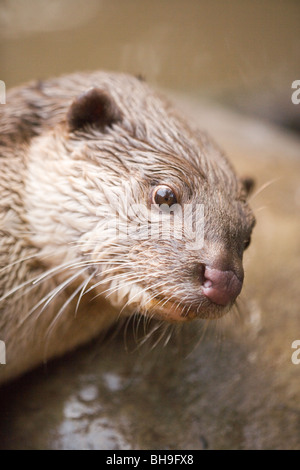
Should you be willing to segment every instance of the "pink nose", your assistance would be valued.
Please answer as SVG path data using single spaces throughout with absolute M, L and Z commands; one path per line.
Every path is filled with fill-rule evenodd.
M 210 300 L 214 303 L 220 305 L 225 306 L 233 303 L 241 291 L 242 287 L 242 282 L 233 271 L 223 271 L 206 266 L 204 271 L 203 294 Z

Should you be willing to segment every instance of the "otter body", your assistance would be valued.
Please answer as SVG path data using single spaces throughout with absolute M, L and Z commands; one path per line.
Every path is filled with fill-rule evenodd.
M 241 289 L 243 280 L 242 254 L 248 244 L 254 223 L 254 217 L 246 201 L 252 182 L 238 179 L 227 159 L 207 135 L 186 122 L 167 101 L 139 79 L 126 75 L 101 72 L 71 75 L 42 82 L 31 83 L 7 92 L 7 104 L 0 107 L 0 337 L 6 346 L 6 366 L 0 366 L 0 383 L 11 379 L 50 358 L 60 355 L 97 335 L 120 317 L 135 313 L 174 322 L 198 318 L 217 318 L 229 311 Z M 197 238 L 197 206 L 202 207 L 201 238 Z M 177 234 L 170 232 L 165 237 L 164 221 L 168 219 Z M 182 214 L 178 219 L 175 205 Z M 170 208 L 165 214 L 161 207 Z

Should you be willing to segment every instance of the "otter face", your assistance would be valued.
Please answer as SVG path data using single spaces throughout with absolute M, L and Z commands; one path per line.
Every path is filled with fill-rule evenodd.
M 99 222 L 80 238 L 82 255 L 89 260 L 95 271 L 92 289 L 108 297 L 113 304 L 124 313 L 140 312 L 172 321 L 182 321 L 196 317 L 213 318 L 221 316 L 231 308 L 242 288 L 244 274 L 242 263 L 243 252 L 249 246 L 252 229 L 255 221 L 246 199 L 252 188 L 252 180 L 239 181 L 225 158 L 206 136 L 197 135 L 160 100 L 156 97 L 145 102 L 145 96 L 150 94 L 143 83 L 135 96 L 135 116 L 130 106 L 130 97 L 120 99 L 122 106 L 117 105 L 117 99 L 98 89 L 93 88 L 73 102 L 68 113 L 69 129 L 75 142 L 80 138 L 84 145 L 84 154 L 93 161 L 95 175 L 98 170 L 98 189 L 104 197 L 99 208 Z
M 242 289 L 244 273 L 242 264 L 243 252 L 248 247 L 255 220 L 246 200 L 252 186 L 252 180 L 239 180 L 225 157 L 205 134 L 195 131 L 162 100 L 144 84 L 132 77 L 115 76 L 113 82 L 104 82 L 101 87 L 93 86 L 73 100 L 56 130 L 49 134 L 47 146 L 48 156 L 32 151 L 33 165 L 38 166 L 43 187 L 52 188 L 45 196 L 52 212 L 59 208 L 61 216 L 55 219 L 56 225 L 44 243 L 69 247 L 66 256 L 87 270 L 81 275 L 87 279 L 86 290 L 105 297 L 124 315 L 137 312 L 171 321 L 183 321 L 194 318 L 217 318 L 228 312 Z M 38 226 L 38 213 L 35 219 L 35 232 L 43 231 L 43 226 Z M 36 167 L 32 174 L 37 174 Z
M 100 266 L 97 275 L 99 279 L 97 289 L 105 294 L 120 311 L 130 313 L 136 310 L 172 321 L 182 321 L 196 317 L 213 318 L 221 316 L 228 311 L 241 291 L 244 276 L 242 262 L 243 253 L 249 244 L 254 220 L 245 203 L 239 200 L 229 200 L 227 195 L 218 191 L 214 193 L 203 187 L 189 193 L 188 189 L 178 179 L 177 183 L 170 178 L 159 183 L 148 181 L 141 188 L 141 181 L 133 180 L 126 186 L 124 180 L 121 194 L 107 206 L 106 226 L 98 226 L 81 239 L 86 254 Z M 192 175 L 187 175 L 187 180 L 191 181 Z

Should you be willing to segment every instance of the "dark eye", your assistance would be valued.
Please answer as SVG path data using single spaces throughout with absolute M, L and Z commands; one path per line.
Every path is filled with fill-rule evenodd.
M 244 241 L 244 250 L 246 250 L 249 246 L 251 242 L 251 236 L 249 236 L 249 238 Z
M 155 188 L 152 195 L 152 202 L 153 204 L 157 204 L 159 206 L 163 204 L 167 204 L 170 207 L 175 204 L 177 203 L 177 198 L 173 190 L 169 187 L 165 185 L 160 185 Z

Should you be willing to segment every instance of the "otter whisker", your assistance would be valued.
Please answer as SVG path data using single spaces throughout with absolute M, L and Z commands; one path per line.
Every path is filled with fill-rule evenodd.
M 105 299 L 109 297 L 119 290 L 129 286 L 130 285 L 135 284 L 139 280 L 141 280 L 136 277 L 136 275 L 128 276 L 125 272 L 124 274 L 125 278 L 123 284 L 119 284 L 116 286 L 112 286 L 97 294 L 91 299 L 91 301 L 95 299 L 100 296 L 104 295 L 106 292 L 110 291 L 110 293 L 105 296 Z M 116 280 L 112 277 L 110 281 L 105 279 L 103 281 L 104 284 Z M 128 280 L 132 280 L 129 284 Z
M 261 185 L 261 187 L 256 190 L 250 197 L 249 199 L 249 203 L 253 202 L 254 199 L 263 191 L 271 185 L 277 182 L 282 178 L 279 177 L 277 178 L 275 178 Z
M 86 280 L 84 280 L 74 291 L 64 303 L 57 313 L 52 321 L 49 326 L 46 332 L 46 338 L 50 335 L 57 321 L 62 314 L 66 308 L 76 296 L 82 289 L 85 285 L 86 284 Z
M 191 308 L 192 308 L 192 305 L 190 304 L 186 312 L 185 313 L 185 314 L 187 317 L 189 313 Z M 185 311 L 185 308 L 184 309 Z
M 146 292 L 151 289 L 151 290 L 155 288 L 165 284 L 165 281 L 152 285 L 147 287 L 146 287 L 141 291 L 140 291 L 128 300 L 122 308 L 120 312 L 120 315 L 129 303 L 130 300 L 130 304 L 131 303 L 133 299 L 140 295 L 145 293 Z
M 125 351 L 128 353 L 129 349 L 128 348 L 127 340 L 126 340 L 129 324 L 131 320 L 131 317 L 128 317 L 126 320 L 123 334 L 124 342 Z
M 35 304 L 22 320 L 19 325 L 20 326 L 26 321 L 39 306 L 43 305 L 43 307 L 39 313 L 37 317 L 37 319 L 57 294 L 70 284 L 70 283 L 82 274 L 87 268 L 85 268 L 78 272 L 77 272 L 66 280 L 61 283 L 44 296 L 37 304 Z
M 258 213 L 262 211 L 263 210 L 269 209 L 268 208 L 268 206 L 260 206 L 260 207 L 255 209 L 256 213 Z
M 50 269 L 45 272 L 42 276 L 40 275 L 34 277 L 22 283 L 10 290 L 0 298 L 0 302 L 4 300 L 16 292 L 20 289 L 28 285 L 32 284 L 31 288 L 35 288 L 36 284 L 50 276 L 55 275 L 59 270 L 63 271 L 62 267 L 63 268 L 65 267 L 67 268 L 69 264 L 70 263 L 64 263 L 60 265 Z
M 133 316 L 133 335 L 135 343 L 139 342 L 138 341 L 138 332 L 140 320 L 140 315 L 139 315 L 135 312 Z
M 162 332 L 158 338 L 151 347 L 151 350 L 155 349 L 155 348 L 161 341 L 165 334 L 166 330 L 166 326 L 162 321 L 160 325 L 163 331 Z
M 93 272 L 86 280 L 84 283 L 79 296 L 78 299 L 75 310 L 75 312 L 74 316 L 76 317 L 81 300 L 83 295 L 84 295 L 85 291 L 86 288 L 89 283 L 94 276 L 95 272 Z
M 76 267 L 78 267 L 78 263 L 72 263 L 68 262 L 66 263 L 65 263 L 50 269 L 43 274 L 39 276 L 33 281 L 32 280 L 32 284 L 37 284 L 41 281 L 46 278 L 53 273 L 62 272 L 66 269 L 61 269 L 63 268 L 70 269 Z
M 105 277 L 96 283 L 91 286 L 86 292 L 87 293 L 88 293 L 93 290 L 100 286 L 100 285 L 108 283 L 121 277 L 121 278 L 127 275 L 128 277 L 128 273 L 120 273 L 109 277 Z M 108 272 L 106 271 L 105 271 L 100 274 L 104 275 Z M 105 290 L 103 293 L 106 292 Z M 107 290 L 109 290 L 108 288 Z
M 111 291 L 110 293 L 106 295 L 106 298 L 118 291 L 121 288 L 127 287 L 128 285 L 136 283 L 137 279 L 135 274 L 130 275 L 129 277 L 127 273 L 123 273 L 119 275 L 114 277 L 106 278 L 101 281 L 96 285 L 92 286 L 93 287 L 88 290 L 90 291 L 96 288 L 100 285 L 109 283 L 125 276 L 124 282 L 123 284 L 119 284 L 116 286 L 112 286 L 102 291 L 94 296 L 91 300 L 93 300 L 98 297 L 105 294 L 107 292 Z M 128 283 L 128 280 L 133 280 L 132 282 Z
M 239 300 L 236 300 L 233 305 L 234 311 L 237 315 L 237 316 L 241 321 L 242 317 L 240 305 L 238 301 Z
M 171 295 L 168 297 L 163 301 L 163 299 L 160 300 L 160 303 L 163 302 L 161 305 L 161 307 L 162 307 L 166 306 L 164 305 L 171 301 L 172 302 L 173 297 L 174 299 L 174 295 Z M 165 290 L 163 291 L 161 292 L 163 293 L 167 291 Z M 178 304 L 176 304 L 176 308 L 178 308 Z
M 107 275 L 108 273 L 112 273 L 119 270 L 128 267 L 124 264 L 118 263 L 110 263 L 106 262 L 105 261 L 104 266 L 108 264 L 116 264 L 116 266 L 107 268 L 102 270 L 102 268 L 96 275 L 96 277 Z M 94 263 L 96 267 L 97 266 L 101 266 L 101 263 Z
M 138 330 L 139 332 L 141 322 L 143 321 L 143 326 L 145 326 L 145 322 L 143 320 L 145 319 L 145 315 L 138 314 L 136 311 L 134 317 L 136 320 L 136 333 L 138 333 Z M 144 330 L 143 328 L 144 334 L 146 334 L 145 328 Z
M 107 291 L 111 290 L 111 292 L 110 293 L 106 295 L 106 299 L 112 295 L 116 292 L 121 289 L 128 288 L 128 286 L 129 286 L 143 282 L 143 278 L 139 278 L 135 275 L 132 277 L 126 277 L 125 282 L 116 286 L 112 286 L 112 287 L 106 290 Z M 132 299 L 137 297 L 144 293 L 145 289 L 144 290 L 137 292 L 134 296 L 129 298 L 127 302 L 123 306 L 120 312 L 119 313 L 119 317 L 128 304 L 132 303 Z M 128 283 L 128 279 L 133 279 L 129 282 Z
M 119 290 L 135 284 L 139 281 L 141 282 L 145 279 L 139 278 L 136 273 L 132 273 L 131 275 L 128 275 L 128 273 L 122 273 L 125 275 L 121 277 L 125 276 L 124 281 L 122 284 L 120 283 L 115 286 L 112 286 L 106 289 L 103 293 L 109 292 L 110 293 L 106 295 L 106 299 L 107 298 L 112 295 Z
M 41 314 L 54 298 L 69 285 L 76 279 L 84 273 L 87 269 L 88 268 L 85 268 L 77 272 L 59 285 L 48 299 L 39 313 L 38 316 L 38 318 Z
M 207 332 L 209 326 L 211 322 L 207 319 L 203 320 L 203 321 L 199 330 L 200 333 L 201 331 L 201 334 L 198 339 L 194 345 L 192 349 L 189 353 L 188 356 L 199 346 L 204 339 Z
M 5 266 L 0 269 L 0 273 L 16 265 L 29 260 L 35 258 L 39 257 L 39 254 L 37 253 L 34 254 L 24 258 L 19 259 L 16 261 Z
M 163 347 L 166 347 L 168 344 L 173 334 L 174 328 L 173 330 L 173 325 L 167 325 L 167 327 L 165 331 L 167 332 L 168 329 L 170 329 L 170 331 L 166 338 L 164 342 Z
M 157 330 L 161 327 L 162 323 L 160 320 L 159 322 L 157 322 L 146 336 L 140 340 L 137 346 L 138 347 L 140 347 L 146 343 Z
M 33 283 L 30 286 L 20 293 L 20 295 L 15 298 L 18 299 L 24 297 L 34 289 L 40 287 L 43 283 L 59 274 L 64 271 L 67 270 L 68 266 L 66 266 L 66 269 L 62 269 L 61 271 L 57 272 L 53 271 L 49 276 L 45 277 L 37 283 Z M 31 282 L 30 280 L 29 283 Z M 24 286 L 19 286 L 22 287 Z

